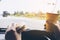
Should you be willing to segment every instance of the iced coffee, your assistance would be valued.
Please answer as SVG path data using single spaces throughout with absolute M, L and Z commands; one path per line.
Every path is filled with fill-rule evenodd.
M 46 15 L 46 20 L 47 20 L 53 23 L 56 23 L 58 19 L 58 15 L 60 14 L 48 13 Z
M 49 13 L 47 13 L 46 16 L 46 21 L 48 21 L 54 24 L 57 23 L 58 17 L 59 14 Z M 46 31 L 52 31 L 53 30 L 51 26 L 53 25 L 51 25 L 46 22 Z

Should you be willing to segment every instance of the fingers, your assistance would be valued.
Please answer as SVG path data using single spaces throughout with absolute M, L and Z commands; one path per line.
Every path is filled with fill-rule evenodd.
M 15 27 L 16 28 L 18 27 L 21 28 L 20 24 L 17 24 L 16 22 Z
M 11 26 L 14 26 L 14 24 L 13 22 Z
M 20 25 L 16 23 L 13 23 L 7 26 L 7 30 L 6 31 L 12 30 L 16 31 L 16 29 L 17 27 L 22 28 L 23 31 L 25 29 L 25 25 L 21 26 Z
M 20 29 L 21 26 L 19 24 L 15 23 L 13 25 L 13 22 L 11 28 L 12 26 L 12 30 L 16 31 L 16 28 L 19 27 Z
M 9 25 L 7 27 L 6 33 L 7 32 L 14 28 L 14 23 L 13 23 Z M 13 28 L 12 29 L 12 27 L 13 27 Z

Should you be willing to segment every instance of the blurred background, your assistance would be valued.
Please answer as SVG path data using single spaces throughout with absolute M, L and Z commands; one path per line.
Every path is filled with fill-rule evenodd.
M 22 25 L 22 24 L 27 25 L 25 26 L 29 29 L 33 29 L 34 31 L 34 29 L 39 30 L 44 30 L 44 25 L 46 22 L 46 13 L 48 13 L 59 14 L 58 20 L 57 22 L 58 26 L 60 26 L 60 7 L 59 3 L 60 5 L 60 0 L 0 0 L 0 28 L 8 28 L 6 27 L 12 23 L 18 23 Z M 3 40 L 4 40 L 4 34 L 1 33 L 0 35 L 0 39 Z M 6 29 L 1 29 L 4 30 Z

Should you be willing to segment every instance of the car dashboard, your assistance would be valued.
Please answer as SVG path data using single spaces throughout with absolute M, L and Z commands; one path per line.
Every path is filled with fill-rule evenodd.
M 5 40 L 5 33 L 7 28 L 0 28 L 0 40 Z

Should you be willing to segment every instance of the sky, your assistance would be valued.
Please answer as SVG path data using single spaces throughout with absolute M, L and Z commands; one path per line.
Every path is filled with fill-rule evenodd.
M 3 11 L 7 11 L 11 13 L 12 13 L 16 11 L 20 11 L 29 12 L 37 12 L 41 11 L 45 13 L 46 12 L 51 12 L 56 13 L 58 9 L 59 10 L 60 10 L 60 6 L 59 3 L 60 5 L 60 0 L 1 0 L 0 3 L 0 15 Z

